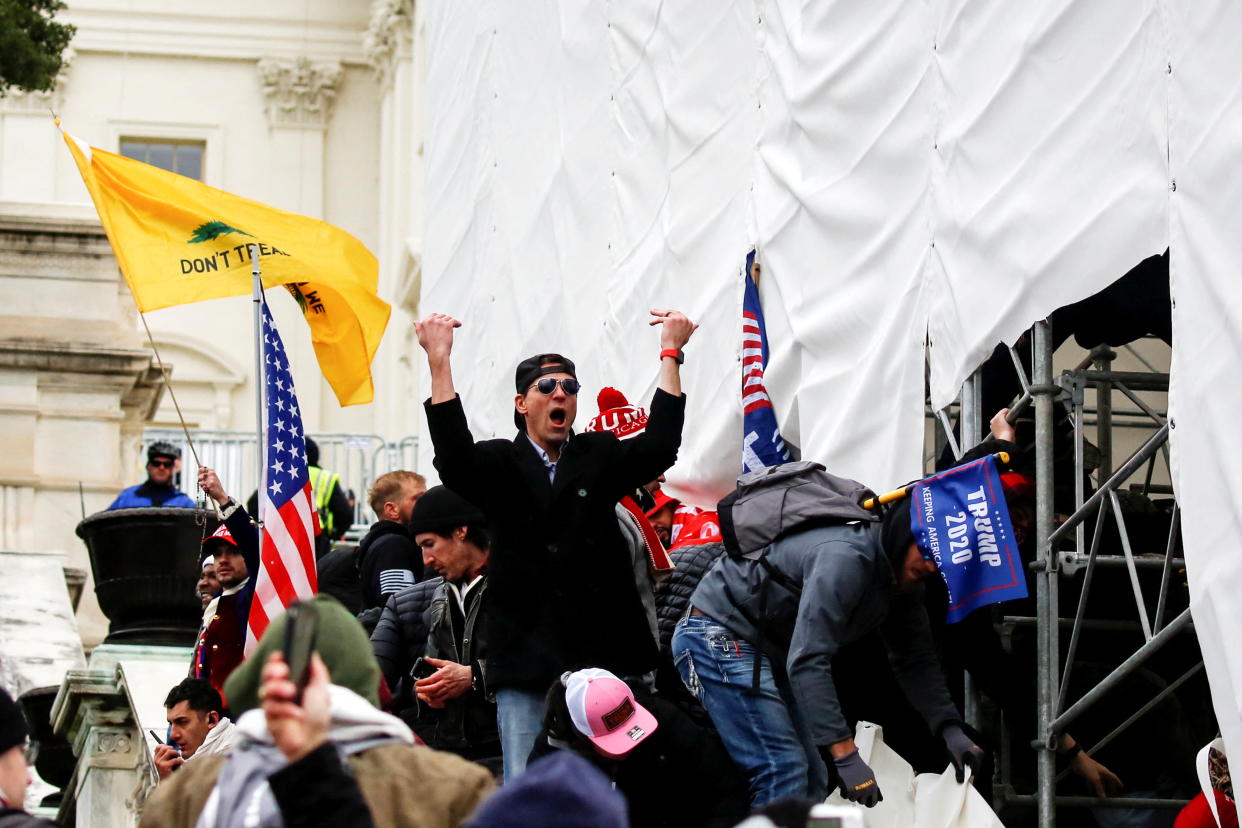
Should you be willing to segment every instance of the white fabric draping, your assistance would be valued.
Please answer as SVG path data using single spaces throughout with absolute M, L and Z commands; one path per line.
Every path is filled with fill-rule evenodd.
M 761 287 L 772 358 L 765 379 L 784 438 L 833 472 L 884 490 L 913 478 L 921 471 L 923 345 L 925 328 L 918 304 L 929 239 L 926 77 L 928 46 L 926 17 L 901 0 L 813 3 L 784 0 L 762 4 L 755 202 L 759 256 L 765 271 Z
M 927 292 L 932 404 L 939 409 L 955 399 L 961 383 L 1001 340 L 1012 344 L 1025 329 L 1057 308 L 1097 293 L 1146 257 L 1161 253 L 1168 246 L 1166 121 L 1168 76 L 1164 26 L 1157 0 L 1063 0 L 1015 5 L 946 0 L 936 3 L 931 95 L 934 253 Z
M 615 4 L 543 1 L 528 3 L 435 4 L 428 19 L 427 141 L 428 211 L 422 306 L 463 319 L 454 352 L 457 381 L 476 437 L 512 436 L 512 368 L 524 356 L 554 350 L 575 359 L 583 389 L 579 403 L 579 426 L 596 413 L 595 396 L 603 386 L 615 386 L 640 406 L 650 399 L 658 374 L 658 335 L 648 324 L 650 308 L 678 308 L 700 323 L 682 373 L 690 404 L 682 458 L 673 477 L 696 501 L 712 502 L 731 481 L 740 466 L 739 347 L 741 283 L 739 275 L 752 235 L 749 229 L 753 122 L 754 30 L 741 4 L 665 4 L 652 0 Z
M 1242 137 L 1238 95 L 1242 10 L 1223 0 L 1053 0 L 1032 5 L 955 0 L 804 3 L 796 0 L 630 0 L 482 0 L 429 5 L 426 145 L 427 221 L 421 305 L 463 318 L 453 364 L 476 437 L 512 435 L 511 370 L 520 357 L 561 350 L 578 362 L 584 386 L 578 423 L 595 414 L 594 394 L 606 384 L 645 404 L 657 379 L 657 336 L 646 324 L 649 307 L 680 307 L 703 325 L 687 351 L 688 418 L 681 460 L 669 475 L 673 488 L 705 505 L 730 487 L 740 464 L 740 268 L 747 249 L 757 246 L 772 359 L 765 378 L 784 437 L 810 459 L 883 490 L 921 471 L 924 346 L 930 341 L 929 394 L 943 406 L 982 356 L 1055 308 L 1096 293 L 1141 260 L 1170 246 L 1175 295 L 1174 478 L 1182 504 L 1192 601 L 1226 739 L 1242 754 L 1242 661 L 1222 644 L 1241 621 L 1242 567 L 1233 549 L 1242 533 L 1242 510 L 1225 463 L 1238 386 L 1227 379 L 1242 342 L 1242 301 L 1233 286 L 1242 261 L 1242 236 L 1231 227 L 1242 184 L 1232 168 Z
M 1167 12 L 1171 50 L 1170 163 L 1175 188 L 1171 193 L 1171 241 L 1170 260 L 1174 340 L 1169 409 L 1174 485 L 1182 511 L 1182 532 L 1195 628 L 1212 689 L 1213 702 L 1229 757 L 1242 756 L 1242 656 L 1235 641 L 1242 624 L 1242 567 L 1242 487 L 1238 483 L 1234 433 L 1242 400 L 1236 360 L 1242 351 L 1242 235 L 1238 230 L 1238 209 L 1242 202 L 1242 178 L 1237 171 L 1242 138 L 1242 60 L 1234 34 L 1242 30 L 1242 6 L 1220 0 L 1183 5 L 1169 2 Z
M 464 318 L 457 355 L 459 382 L 479 436 L 510 434 L 509 372 L 518 358 L 539 351 L 562 350 L 579 362 L 585 387 L 580 416 L 591 416 L 598 388 L 612 384 L 640 403 L 656 382 L 655 336 L 643 327 L 649 307 L 680 307 L 702 324 L 685 366 L 691 428 L 672 482 L 703 502 L 730 488 L 737 469 L 740 262 L 749 246 L 758 246 L 772 359 L 765 379 L 785 438 L 836 472 L 887 489 L 921 471 L 924 341 L 930 338 L 930 391 L 937 407 L 950 402 L 962 380 L 999 339 L 1012 340 L 1037 317 L 1101 289 L 1139 260 L 1167 246 L 1166 69 L 1165 27 L 1156 0 L 1062 1 L 1014 9 L 956 0 L 918 4 L 738 0 L 686 3 L 549 0 L 517 5 L 493 0 L 458 8 L 440 3 L 429 9 L 427 108 L 428 213 L 422 306 Z

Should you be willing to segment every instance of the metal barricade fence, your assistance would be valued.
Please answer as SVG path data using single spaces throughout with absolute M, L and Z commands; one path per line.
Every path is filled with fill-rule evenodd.
M 418 437 L 408 436 L 396 442 L 388 442 L 378 435 L 349 433 L 318 433 L 312 435 L 320 450 L 320 467 L 337 474 L 345 491 L 353 500 L 355 528 L 368 526 L 376 519 L 366 500 L 366 494 L 376 477 L 394 469 L 413 469 L 417 458 Z M 217 472 L 227 492 L 243 502 L 256 490 L 258 479 L 256 434 L 252 431 L 218 430 L 192 430 L 191 434 L 201 462 Z M 180 429 L 153 427 L 144 430 L 144 448 L 157 441 L 168 442 L 181 449 L 182 467 L 179 487 L 192 497 L 197 497 L 193 456 L 184 433 Z

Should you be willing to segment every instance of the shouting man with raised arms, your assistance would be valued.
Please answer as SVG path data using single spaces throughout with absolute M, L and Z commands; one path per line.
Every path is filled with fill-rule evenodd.
M 453 382 L 450 359 L 456 319 L 435 313 L 414 326 L 430 367 L 432 394 L 426 405 L 428 427 L 435 453 L 434 464 L 444 484 L 483 510 L 492 534 L 487 615 L 489 640 L 488 684 L 495 689 L 506 780 L 521 772 L 538 734 L 546 688 L 566 670 L 587 666 L 604 668 L 623 678 L 636 678 L 657 666 L 658 648 L 648 625 L 632 571 L 632 562 L 613 510 L 621 497 L 660 475 L 674 463 L 680 443 L 685 403 L 680 380 L 682 349 L 697 326 L 678 311 L 654 310 L 651 324 L 660 326 L 660 379 L 644 434 L 624 442 L 608 431 L 573 434 L 579 386 L 574 362 L 558 354 L 539 354 L 519 362 L 515 377 L 514 418 L 519 430 L 513 440 L 474 441 Z

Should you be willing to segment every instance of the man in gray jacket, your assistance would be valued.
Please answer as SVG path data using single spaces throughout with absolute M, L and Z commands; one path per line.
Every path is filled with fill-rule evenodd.
M 834 768 L 835 783 L 850 800 L 872 806 L 882 798 L 874 774 L 857 753 L 852 730 L 841 709 L 832 670 L 834 654 L 878 631 L 888 649 L 895 675 L 909 701 L 946 744 L 961 781 L 965 765 L 977 766 L 985 754 L 964 731 L 945 684 L 933 647 L 921 593 L 921 582 L 936 571 L 933 563 L 923 558 L 910 532 L 908 512 L 900 503 L 878 527 L 863 512 L 848 523 L 820 524 L 779 537 L 758 560 L 722 555 L 694 590 L 689 614 L 678 623 L 671 648 L 682 680 L 708 711 L 733 759 L 748 772 L 753 806 L 792 796 L 824 797 L 828 789 L 826 761 Z

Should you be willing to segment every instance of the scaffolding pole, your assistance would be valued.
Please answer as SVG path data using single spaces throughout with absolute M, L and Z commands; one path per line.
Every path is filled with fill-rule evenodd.
M 1057 563 L 1051 540 L 1053 532 L 1053 415 L 1054 396 L 1060 389 L 1052 383 L 1052 354 L 1050 324 L 1042 319 L 1034 325 L 1032 382 L 1030 392 L 1034 404 L 1036 424 L 1036 541 L 1037 671 L 1037 700 L 1038 716 L 1036 733 L 1038 822 L 1042 826 L 1055 826 L 1055 734 L 1051 726 L 1054 715 L 1054 703 L 1059 677 L 1057 650 L 1059 631 L 1056 601 L 1057 585 Z
M 1167 392 L 1168 374 L 1111 370 L 1117 353 L 1105 345 L 1097 346 L 1073 368 L 1053 378 L 1051 332 L 1047 320 L 1035 324 L 1031 339 L 1032 372 L 1028 378 L 1016 350 L 1009 353 L 1023 391 L 1010 410 L 1011 424 L 1025 407 L 1033 408 L 1035 417 L 1035 558 L 1029 565 L 1035 580 L 1035 616 L 1029 617 L 1004 616 L 1001 635 L 1007 640 L 1014 626 L 1034 627 L 1036 638 L 1036 757 L 1037 787 L 1033 793 L 1018 793 L 1013 786 L 1010 744 L 1005 727 L 1000 727 L 1000 758 L 994 770 L 995 807 L 1011 804 L 1037 807 L 1040 828 L 1054 828 L 1058 807 L 1173 809 L 1185 804 L 1177 799 L 1119 797 L 1057 796 L 1056 783 L 1071 771 L 1056 772 L 1056 755 L 1062 739 L 1078 718 L 1150 661 L 1154 654 L 1175 637 L 1195 634 L 1189 609 L 1165 623 L 1172 573 L 1185 565 L 1177 555 L 1181 513 L 1174 502 L 1164 557 L 1141 557 L 1134 548 L 1118 494 L 1132 477 L 1143 481 L 1128 487 L 1143 494 L 1170 493 L 1165 485 L 1151 483 L 1156 461 L 1163 455 L 1167 466 L 1169 429 L 1164 411 L 1141 398 L 1139 392 Z M 1071 681 L 1082 635 L 1134 634 L 1143 641 L 1094 685 L 1070 697 Z M 933 412 L 957 458 L 986 435 L 987 412 L 982 410 L 982 371 L 975 371 L 961 388 L 957 434 L 949 428 L 948 411 Z M 1087 618 L 1087 600 L 1100 570 L 1126 571 L 1138 616 L 1130 620 Z M 1057 525 L 1054 470 L 1054 421 L 1063 409 L 1072 427 L 1074 469 L 1072 514 Z M 1191 668 L 1135 710 L 1122 711 L 1127 717 L 1087 752 L 1100 749 L 1134 725 L 1203 670 L 1201 664 Z M 1143 427 L 1153 431 L 1129 457 L 1115 458 L 1114 428 Z M 1073 616 L 1062 619 L 1058 602 L 1061 581 L 1083 577 Z M 1100 454 L 1095 489 L 1087 496 L 1087 442 L 1084 430 L 1090 425 Z M 1123 554 L 1100 554 L 1101 536 L 1109 524 L 1115 524 Z M 1158 597 L 1143 594 L 1138 572 L 1160 570 Z M 969 675 L 966 679 L 966 717 L 974 724 L 981 715 Z M 1114 391 L 1124 396 L 1135 408 L 1113 408 Z M 1065 660 L 1060 651 L 1062 633 L 1070 635 Z M 1086 390 L 1095 391 L 1094 407 L 1086 407 Z

